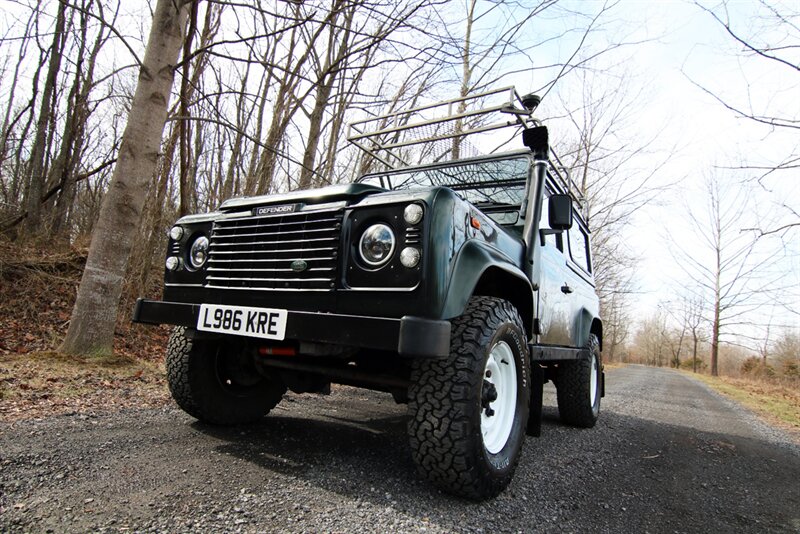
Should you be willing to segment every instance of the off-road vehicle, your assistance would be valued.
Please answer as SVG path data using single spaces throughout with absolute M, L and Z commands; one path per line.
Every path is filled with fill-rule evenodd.
M 408 435 L 414 461 L 425 478 L 451 493 L 474 499 L 494 497 L 511 482 L 526 434 L 539 435 L 543 383 L 554 381 L 561 420 L 580 427 L 593 427 L 598 417 L 604 382 L 600 352 L 603 340 L 593 279 L 588 229 L 581 215 L 581 202 L 565 170 L 548 146 L 547 129 L 532 116 L 539 99 L 534 94 L 521 98 L 512 87 L 352 123 L 348 139 L 374 156 L 380 168 L 349 184 L 289 193 L 227 200 L 215 212 L 181 217 L 169 231 L 163 301 L 138 300 L 134 314 L 135 322 L 176 325 L 168 344 L 166 362 L 170 390 L 178 405 L 191 416 L 211 424 L 231 425 L 257 421 L 279 403 L 285 392 L 328 392 L 331 382 L 385 391 L 408 406 Z M 465 158 L 468 149 L 485 150 L 487 137 L 496 144 L 518 143 L 519 150 Z

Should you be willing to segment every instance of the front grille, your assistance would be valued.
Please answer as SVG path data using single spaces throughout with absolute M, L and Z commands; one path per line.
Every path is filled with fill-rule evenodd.
M 342 210 L 325 210 L 276 215 L 251 216 L 221 219 L 214 222 L 210 242 L 210 254 L 205 285 L 215 288 L 278 290 L 295 289 L 318 290 L 330 290 L 334 287 L 337 273 L 337 256 L 341 231 Z

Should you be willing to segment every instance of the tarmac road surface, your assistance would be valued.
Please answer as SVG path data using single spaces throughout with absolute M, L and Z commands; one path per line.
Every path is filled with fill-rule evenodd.
M 72 415 L 0 426 L 0 532 L 488 532 L 800 532 L 800 450 L 783 434 L 767 426 L 746 411 L 688 377 L 670 370 L 631 366 L 609 371 L 600 422 L 593 430 L 567 428 L 558 421 L 552 386 L 548 386 L 542 438 L 528 438 L 512 485 L 496 500 L 475 504 L 439 493 L 416 474 L 407 447 L 404 406 L 396 405 L 389 395 L 342 387 L 329 396 L 289 395 L 263 422 L 247 428 L 221 429 L 201 425 L 172 406 L 159 410 L 132 410 L 94 416 Z

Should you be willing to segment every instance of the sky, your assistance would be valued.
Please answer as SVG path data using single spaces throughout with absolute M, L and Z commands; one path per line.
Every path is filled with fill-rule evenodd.
M 798 148 L 797 135 L 771 130 L 734 114 L 697 86 L 702 86 L 734 102 L 753 102 L 755 106 L 786 115 L 797 108 L 800 76 L 769 62 L 743 60 L 736 45 L 712 18 L 692 2 L 676 1 L 651 2 L 623 0 L 615 9 L 624 21 L 616 29 L 617 33 L 629 31 L 627 39 L 644 42 L 617 54 L 624 69 L 633 74 L 632 84 L 642 90 L 641 100 L 627 134 L 629 139 L 652 137 L 656 140 L 638 164 L 643 167 L 664 162 L 654 179 L 663 184 L 673 184 L 655 202 L 639 212 L 627 233 L 631 248 L 639 258 L 636 276 L 638 292 L 633 299 L 634 317 L 650 316 L 658 305 L 674 301 L 681 289 L 692 282 L 681 267 L 669 239 L 671 233 L 685 249 L 702 258 L 702 245 L 692 231 L 685 214 L 687 208 L 698 208 L 704 199 L 701 189 L 703 178 L 716 170 L 733 187 L 743 184 L 748 190 L 749 210 L 741 218 L 741 228 L 776 226 L 787 220 L 778 205 L 786 200 L 798 209 L 800 194 L 800 178 L 797 171 L 786 172 L 765 181 L 762 189 L 752 179 L 756 171 L 732 171 L 724 169 L 745 163 L 760 164 L 779 161 Z M 800 271 L 797 258 L 800 253 L 800 228 L 775 241 L 762 245 L 763 254 L 784 255 L 775 267 L 783 273 L 780 282 L 799 298 L 791 306 L 800 312 Z M 751 30 L 755 2 L 730 2 L 731 17 L 741 30 Z M 795 329 L 800 327 L 797 317 L 782 313 L 779 321 Z M 759 320 L 768 321 L 765 310 Z

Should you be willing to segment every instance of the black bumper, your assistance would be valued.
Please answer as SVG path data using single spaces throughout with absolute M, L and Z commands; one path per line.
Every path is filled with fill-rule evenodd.
M 285 339 L 325 343 L 391 351 L 407 357 L 444 357 L 450 352 L 450 322 L 406 316 L 399 319 L 288 310 Z M 197 324 L 200 305 L 138 299 L 133 314 L 133 322 L 153 324 L 169 324 L 194 328 Z

